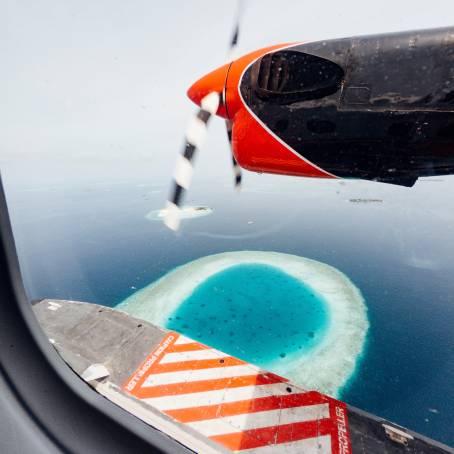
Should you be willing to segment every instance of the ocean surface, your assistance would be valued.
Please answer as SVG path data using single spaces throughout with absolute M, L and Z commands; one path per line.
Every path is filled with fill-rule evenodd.
M 264 367 L 277 366 L 281 362 L 285 362 L 287 357 L 297 353 L 303 354 L 309 351 L 322 340 L 329 322 L 329 315 L 323 298 L 300 281 L 275 267 L 259 264 L 241 264 L 229 268 L 213 275 L 198 286 L 195 290 L 167 320 L 166 327 L 175 330 L 239 358 Z
M 149 212 L 163 206 L 169 182 L 159 173 L 144 175 L 142 162 L 137 161 L 137 176 L 124 179 L 111 177 L 104 168 L 101 179 L 95 170 L 81 182 L 79 174 L 65 181 L 49 168 L 42 181 L 15 184 L 11 171 L 6 175 L 5 184 L 24 281 L 30 299 L 49 297 L 87 301 L 112 307 L 180 265 L 204 256 L 227 251 L 250 250 L 276 251 L 311 258 L 335 267 L 347 275 L 363 294 L 370 324 L 365 353 L 341 397 L 349 403 L 448 444 L 454 445 L 454 259 L 454 177 L 420 180 L 412 189 L 357 181 L 325 181 L 246 174 L 242 193 L 234 193 L 229 174 L 206 173 L 195 183 L 186 202 L 213 208 L 212 215 L 183 221 L 181 232 L 175 235 L 158 222 L 145 218 Z M 210 336 L 220 335 L 217 346 L 227 342 L 230 334 L 215 323 L 206 326 Z M 293 339 L 282 337 L 282 344 L 273 340 L 273 353 L 286 353 Z M 272 313 L 275 300 L 271 299 L 268 307 L 262 303 L 256 324 Z M 241 314 L 245 313 L 244 298 L 236 292 L 235 305 Z M 187 314 L 196 299 L 188 298 L 180 312 Z M 255 345 L 269 341 L 269 333 L 263 330 Z M 175 318 L 168 326 L 178 329 L 180 321 Z M 217 315 L 208 308 L 203 320 Z M 210 290 L 201 287 L 202 296 L 208 298 Z M 296 312 L 296 305 L 287 299 L 286 303 Z M 243 284 L 237 281 L 234 288 L 241 288 Z M 303 333 L 317 330 L 304 328 Z M 261 354 L 253 350 L 248 355 Z

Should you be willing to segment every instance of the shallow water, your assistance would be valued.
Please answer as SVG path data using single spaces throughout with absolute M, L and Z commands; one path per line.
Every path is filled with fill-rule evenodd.
M 269 366 L 284 361 L 295 352 L 301 354 L 311 350 L 323 337 L 329 324 L 329 315 L 323 297 L 298 280 L 275 267 L 261 264 L 243 264 L 233 266 L 215 274 L 199 285 L 189 297 L 185 299 L 173 314 L 168 318 L 166 327 L 183 333 L 195 339 L 245 360 L 263 366 Z

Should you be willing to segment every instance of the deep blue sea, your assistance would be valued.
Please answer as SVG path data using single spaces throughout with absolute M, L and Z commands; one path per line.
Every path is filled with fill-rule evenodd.
M 125 178 L 110 176 L 107 163 L 100 178 L 95 168 L 89 175 L 80 173 L 64 178 L 50 167 L 44 178 L 19 184 L 6 174 L 5 183 L 20 261 L 28 294 L 33 299 L 48 297 L 87 301 L 112 307 L 181 264 L 210 254 L 241 250 L 261 250 L 288 253 L 314 259 L 335 267 L 348 276 L 361 291 L 367 304 L 370 326 L 365 353 L 354 376 L 341 396 L 348 403 L 454 446 L 454 209 L 454 177 L 420 181 L 411 189 L 358 181 L 325 181 L 245 174 L 243 190 L 239 195 L 232 190 L 230 174 L 201 166 L 202 177 L 195 180 L 186 202 L 213 207 L 213 215 L 183 222 L 181 232 L 175 235 L 158 222 L 146 219 L 147 213 L 163 206 L 168 190 L 168 176 L 154 169 L 149 176 L 142 161 L 136 163 L 137 176 Z M 304 318 L 291 298 L 284 300 L 301 327 L 293 336 L 291 327 L 282 329 L 275 322 L 271 333 L 260 329 L 261 323 L 275 317 L 276 289 L 269 280 L 269 300 L 253 318 L 247 298 L 252 289 L 244 285 L 241 273 L 256 273 L 254 268 L 245 269 L 232 269 L 220 284 L 225 311 L 213 311 L 208 305 L 200 311 L 199 323 L 184 329 L 190 334 L 205 323 L 213 344 L 234 354 L 236 348 L 245 349 L 245 359 L 261 358 L 265 346 L 278 355 L 297 345 L 303 348 L 311 343 L 306 333 L 322 333 L 323 322 Z M 230 317 L 229 326 L 235 326 L 229 314 L 229 307 L 257 327 L 257 337 L 239 338 L 239 329 L 234 329 L 235 343 L 220 321 Z M 177 329 L 196 303 L 212 297 L 210 287 L 201 286 L 193 297 L 188 298 L 168 326 Z M 296 286 L 294 282 L 275 274 L 279 286 Z M 292 289 L 307 299 L 306 289 L 299 286 Z
M 288 355 L 308 352 L 323 339 L 329 320 L 328 310 L 322 297 L 298 280 L 275 267 L 261 264 L 243 264 L 234 266 L 215 274 L 203 282 L 195 290 L 167 320 L 166 327 L 175 330 L 239 358 L 264 367 L 285 361 Z

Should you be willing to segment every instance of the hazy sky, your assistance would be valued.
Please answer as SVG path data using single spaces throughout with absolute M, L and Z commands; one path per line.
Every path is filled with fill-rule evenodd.
M 143 159 L 145 165 L 133 164 L 131 172 L 158 162 L 162 172 L 168 176 L 182 141 L 182 134 L 193 107 L 185 95 L 186 89 L 197 78 L 223 62 L 236 8 L 236 2 L 215 0 L 168 1 L 136 0 L 128 2 L 117 0 L 0 0 L 0 53 L 2 62 L 0 76 L 0 157 L 4 174 L 20 178 L 36 173 L 36 166 L 63 168 L 79 159 L 78 165 L 87 166 L 79 160 L 103 161 L 114 172 L 125 172 L 132 161 L 139 162 Z M 245 3 L 240 39 L 239 53 L 279 42 L 309 40 L 398 30 L 450 25 L 454 16 L 454 4 L 451 0 L 424 2 L 385 0 L 374 2 L 360 2 L 356 0 L 310 2 L 291 0 L 284 1 L 250 0 Z M 220 159 L 227 159 L 224 128 L 222 122 L 213 121 L 207 148 L 215 148 Z

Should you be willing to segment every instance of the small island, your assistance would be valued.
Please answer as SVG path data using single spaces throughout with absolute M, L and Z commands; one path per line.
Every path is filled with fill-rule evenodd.
M 213 210 L 212 208 L 204 206 L 182 206 L 180 209 L 180 219 L 190 219 L 205 216 L 212 214 Z M 155 221 L 163 221 L 167 213 L 167 209 L 163 208 L 165 209 L 154 210 L 150 212 L 145 216 L 148 220 Z

